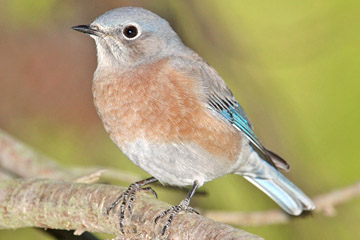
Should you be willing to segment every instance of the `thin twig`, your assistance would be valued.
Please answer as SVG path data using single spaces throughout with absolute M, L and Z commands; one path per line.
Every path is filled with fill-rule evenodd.
M 70 167 L 67 169 L 72 175 L 76 176 L 80 176 L 88 174 L 90 172 L 94 172 L 103 169 L 107 169 L 101 175 L 103 177 L 112 179 L 129 183 L 132 183 L 140 180 L 144 178 L 144 176 L 138 175 L 137 174 L 117 169 L 108 169 L 106 167 L 102 166 L 92 166 L 88 167 L 84 166 L 85 167 Z
M 274 224 L 287 223 L 294 218 L 278 208 L 273 210 L 254 212 L 236 212 L 214 211 L 206 211 L 202 212 L 202 215 L 209 218 L 219 222 L 236 225 L 243 226 L 257 226 Z M 319 213 L 323 213 L 328 216 L 331 216 L 335 214 L 335 207 L 342 204 L 347 202 L 355 198 L 360 197 L 360 182 L 356 182 L 356 183 L 334 191 L 314 197 L 313 200 L 316 206 L 314 214 Z

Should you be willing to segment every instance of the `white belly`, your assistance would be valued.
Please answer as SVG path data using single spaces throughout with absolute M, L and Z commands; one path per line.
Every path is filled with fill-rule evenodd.
M 130 160 L 164 184 L 180 186 L 185 186 L 192 185 L 195 180 L 201 185 L 206 182 L 227 174 L 231 171 L 231 166 L 222 160 L 211 155 L 202 148 L 195 144 L 188 143 L 186 144 L 170 143 L 166 144 L 149 142 L 144 140 L 137 140 L 136 142 L 124 144 L 121 150 L 127 155 Z

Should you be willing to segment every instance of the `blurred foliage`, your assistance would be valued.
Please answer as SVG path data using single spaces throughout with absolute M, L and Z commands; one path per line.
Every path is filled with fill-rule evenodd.
M 57 1 L 55 0 L 14 0 L 10 1 L 6 1 L 3 7 L 4 7 L 3 11 L 7 12 L 9 19 L 15 23 L 22 26 L 27 25 L 38 25 L 45 21 L 51 20 L 52 14 L 54 10 L 54 7 Z
M 313 1 L 307 0 L 299 2 L 287 1 L 214 0 L 172 1 L 151 0 L 145 1 L 0 0 L 0 126 L 35 148 L 60 161 L 65 165 L 102 165 L 132 171 L 147 177 L 148 175 L 125 158 L 107 136 L 92 106 L 91 91 L 91 76 L 96 64 L 94 45 L 90 39 L 69 30 L 72 25 L 88 23 L 108 9 L 123 6 L 142 6 L 166 18 L 188 46 L 194 49 L 219 71 L 251 118 L 259 136 L 267 146 L 286 158 L 292 164 L 292 171 L 286 175 L 311 196 L 344 186 L 359 180 L 360 154 L 356 151 L 360 132 L 360 80 L 360 27 L 360 2 L 348 0 Z M 286 225 L 254 227 L 245 229 L 268 239 L 360 239 L 360 231 L 357 226 L 360 215 L 360 203 L 357 199 L 338 208 L 338 214 L 332 218 L 319 215 L 306 218 L 298 218 Z M 202 208 L 241 211 L 257 211 L 277 207 L 271 200 L 239 176 L 226 176 L 201 187 L 209 194 L 195 196 L 191 205 Z M 174 188 L 170 190 L 155 186 L 161 200 L 176 204 L 185 197 L 184 193 Z M 0 231 L 0 238 L 39 239 L 40 233 L 30 229 L 14 231 Z M 40 239 L 49 239 L 46 235 Z

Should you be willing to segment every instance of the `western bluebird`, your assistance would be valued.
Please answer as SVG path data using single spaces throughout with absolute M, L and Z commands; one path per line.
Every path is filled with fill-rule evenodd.
M 163 212 L 155 218 L 155 222 L 168 215 L 162 234 L 168 229 L 174 216 L 181 211 L 197 212 L 188 205 L 191 198 L 197 189 L 207 182 L 230 173 L 241 175 L 260 189 L 291 215 L 299 215 L 304 210 L 313 210 L 315 206 L 311 200 L 296 186 L 278 171 L 278 169 L 289 170 L 289 166 L 282 158 L 265 148 L 254 132 L 250 120 L 223 80 L 214 69 L 192 50 L 185 46 L 166 20 L 145 9 L 132 7 L 125 7 L 106 12 L 89 25 L 74 26 L 73 29 L 90 35 L 96 41 L 98 65 L 94 74 L 93 87 L 94 104 L 106 130 L 114 142 L 131 161 L 152 175 L 153 177 L 134 183 L 108 208 L 108 212 L 121 202 L 120 227 L 123 232 L 125 206 L 131 211 L 136 192 L 140 190 L 152 190 L 143 186 L 158 181 L 162 183 L 177 186 L 193 186 L 187 196 L 179 205 Z

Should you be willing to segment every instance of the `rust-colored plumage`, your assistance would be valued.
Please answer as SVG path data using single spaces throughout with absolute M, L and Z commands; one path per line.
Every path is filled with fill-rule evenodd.
M 139 66 L 133 69 L 114 74 L 99 75 L 95 78 L 93 90 L 95 106 L 104 123 L 107 131 L 119 147 L 130 141 L 134 141 L 138 138 L 143 138 L 149 141 L 154 141 L 162 143 L 171 142 L 184 142 L 197 144 L 212 154 L 216 155 L 228 161 L 236 161 L 240 151 L 241 136 L 239 132 L 229 126 L 229 124 L 215 116 L 210 110 L 205 107 L 204 98 L 201 93 L 201 87 L 197 82 L 174 70 L 166 59 L 155 63 Z

